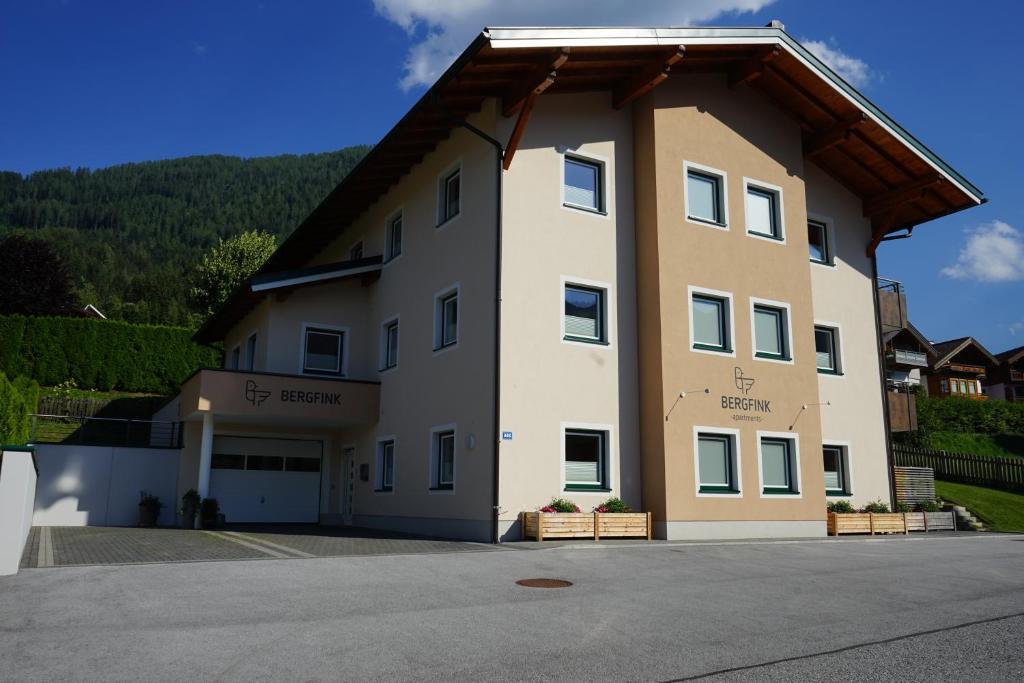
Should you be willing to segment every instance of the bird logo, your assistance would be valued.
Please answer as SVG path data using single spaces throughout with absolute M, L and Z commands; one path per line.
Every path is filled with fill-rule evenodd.
M 735 386 L 746 395 L 755 383 L 755 379 L 744 376 L 742 368 L 737 365 L 734 369 Z
M 258 384 L 252 380 L 247 380 L 245 386 L 245 399 L 249 401 L 252 405 L 258 407 L 268 398 L 271 392 L 266 390 L 260 390 Z

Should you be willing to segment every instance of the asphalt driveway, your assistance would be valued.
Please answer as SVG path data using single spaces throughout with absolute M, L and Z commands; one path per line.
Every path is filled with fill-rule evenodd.
M 540 550 L 424 554 L 31 569 L 0 580 L 0 680 L 293 680 L 443 680 L 662 681 L 707 676 L 714 680 L 817 680 L 998 681 L 1024 678 L 1024 537 L 962 533 L 958 536 L 768 543 L 541 546 Z M 535 577 L 568 579 L 575 585 L 556 589 L 525 588 L 515 581 Z

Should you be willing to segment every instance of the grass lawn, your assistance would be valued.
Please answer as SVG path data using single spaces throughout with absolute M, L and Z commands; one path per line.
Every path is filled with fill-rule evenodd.
M 965 506 L 995 531 L 1011 531 L 1024 532 L 1024 495 L 986 488 L 936 480 L 935 484 L 937 496 L 946 501 Z
M 942 450 L 988 456 L 1005 457 L 1024 457 L 1024 435 L 1016 434 L 986 434 L 955 432 L 933 432 L 927 435 L 928 448 L 936 450 Z

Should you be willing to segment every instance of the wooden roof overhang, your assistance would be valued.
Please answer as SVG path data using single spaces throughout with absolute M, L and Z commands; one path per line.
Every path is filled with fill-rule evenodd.
M 481 33 L 410 110 L 285 241 L 260 270 L 260 274 L 298 267 L 324 248 L 490 98 L 498 98 L 502 115 L 518 117 L 505 151 L 504 165 L 508 168 L 536 97 L 549 94 L 607 91 L 613 107 L 622 108 L 677 73 L 724 73 L 733 87 L 752 87 L 793 116 L 803 130 L 805 156 L 863 199 L 864 214 L 872 220 L 873 235 L 867 251 L 872 254 L 880 241 L 893 233 L 913 229 L 916 225 L 985 202 L 983 193 L 850 86 L 778 26 L 760 28 L 649 29 L 645 28 L 490 28 Z

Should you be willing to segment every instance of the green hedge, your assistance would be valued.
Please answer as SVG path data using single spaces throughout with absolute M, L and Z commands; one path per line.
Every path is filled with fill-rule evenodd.
M 29 440 L 31 420 L 28 414 L 36 412 L 36 408 L 39 398 L 40 389 L 37 382 L 23 377 L 17 377 L 12 381 L 7 379 L 6 375 L 0 371 L 0 444 L 12 444 L 19 445 L 24 444 Z
M 917 402 L 918 427 L 925 432 L 962 432 L 984 434 L 999 434 L 1024 433 L 1024 404 L 1001 401 L 988 401 L 956 397 L 942 398 L 918 397 Z
M 191 331 L 183 328 L 133 324 L 87 318 L 0 316 L 0 371 L 10 376 L 23 376 L 36 380 L 39 384 L 52 386 L 73 378 L 81 388 L 161 393 L 170 393 L 198 367 L 219 365 L 220 351 L 191 342 Z

